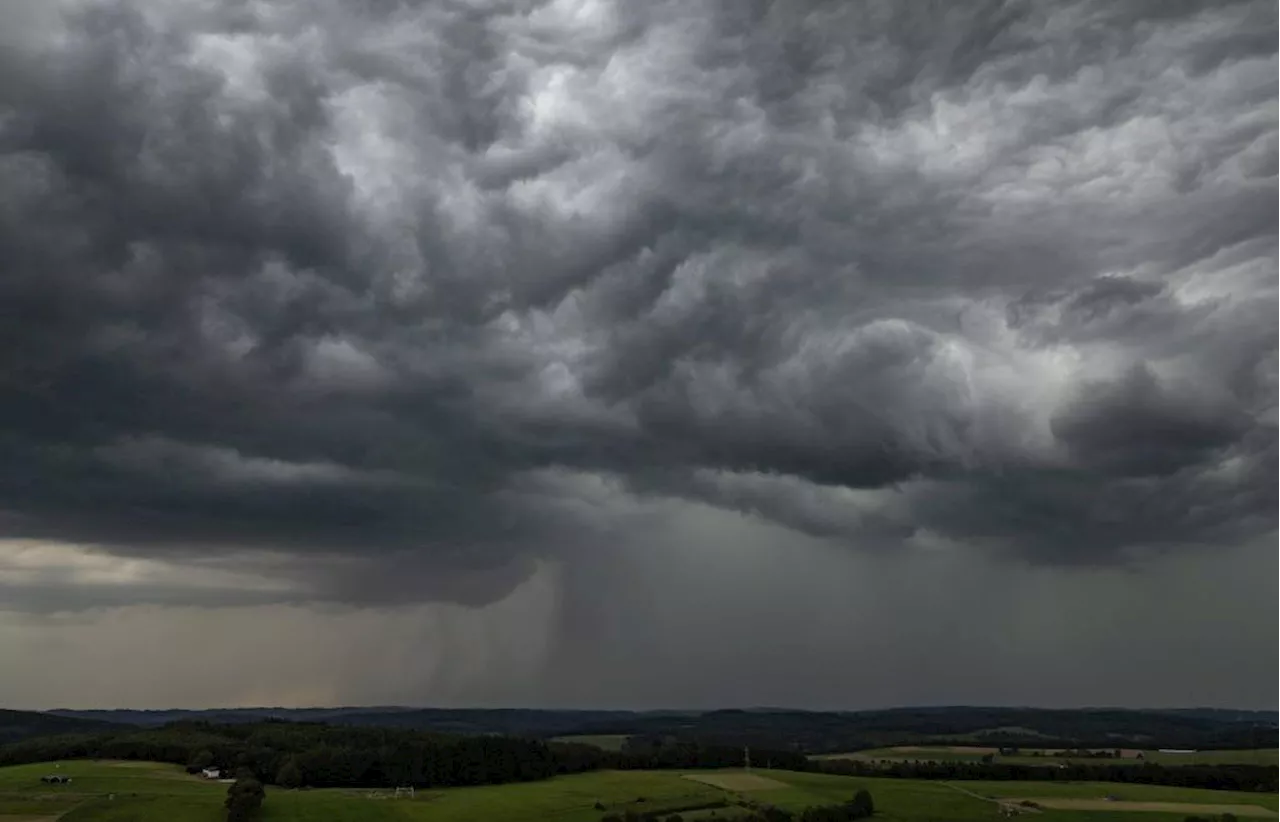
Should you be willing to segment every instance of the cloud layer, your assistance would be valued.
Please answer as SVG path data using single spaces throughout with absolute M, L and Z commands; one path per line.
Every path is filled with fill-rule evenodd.
M 46 612 L 109 604 L 56 545 L 140 563 L 122 598 L 164 604 L 176 595 L 170 566 L 264 580 L 213 585 L 207 604 L 497 602 L 546 563 L 581 564 L 604 544 L 629 544 L 677 511 L 714 507 L 873 556 L 937 551 L 1050 566 L 1103 566 L 1172 552 L 1215 553 L 1276 531 L 1277 20 L 1274 3 L 1056 2 L 557 2 L 23 2 L 0 10 L 0 523 L 28 548 L 1 579 L 19 610 Z M 63 570 L 31 582 L 30 542 L 55 546 L 36 564 Z

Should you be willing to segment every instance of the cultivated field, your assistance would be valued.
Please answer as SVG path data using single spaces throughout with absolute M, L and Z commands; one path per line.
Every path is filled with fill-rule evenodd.
M 734 805 L 747 800 L 772 804 L 791 810 L 846 801 L 860 788 L 870 789 L 877 807 L 876 819 L 891 822 L 999 820 L 1000 805 L 1031 799 L 1042 807 L 1035 814 L 1036 822 L 1181 822 L 1188 814 L 1209 812 L 1275 818 L 1276 796 L 1107 783 L 959 782 L 871 779 L 772 770 L 683 772 L 598 772 L 523 784 L 418 791 L 414 799 L 372 798 L 379 792 L 358 790 L 269 790 L 261 822 L 464 822 L 598 822 L 606 813 L 680 811 L 687 820 L 732 818 Z M 226 785 L 189 776 L 173 765 L 77 761 L 0 768 L 0 822 L 221 822 Z M 55 773 L 73 778 L 70 785 L 42 785 L 40 776 Z
M 1199 751 L 1191 753 L 1167 753 L 1153 750 L 1121 749 L 1121 758 L 1094 758 L 1066 756 L 1064 748 L 1021 748 L 1016 755 L 999 755 L 999 747 L 964 745 L 928 745 L 924 746 L 898 746 L 845 753 L 821 755 L 814 759 L 849 759 L 867 761 L 889 760 L 896 761 L 924 760 L 950 762 L 979 762 L 986 756 L 992 756 L 994 761 L 1009 764 L 1045 765 L 1066 761 L 1071 762 L 1113 764 L 1140 764 L 1147 762 L 1164 765 L 1217 764 L 1238 764 L 1277 765 L 1280 760 L 1276 749 L 1259 749 L 1212 751 Z
M 757 773 L 743 772 L 710 772 L 687 774 L 684 778 L 732 792 L 748 792 L 787 789 L 789 784 Z
M 1126 801 L 1122 800 L 1088 799 L 1036 798 L 1032 800 L 1038 806 L 1046 808 L 1092 811 L 1163 812 L 1168 813 L 1181 812 L 1202 815 L 1219 815 L 1229 813 L 1239 816 L 1273 818 L 1277 816 L 1276 812 L 1256 805 Z
M 609 751 L 621 751 L 625 743 L 631 736 L 626 734 L 600 734 L 596 735 L 575 735 L 555 737 L 553 741 L 591 745 Z

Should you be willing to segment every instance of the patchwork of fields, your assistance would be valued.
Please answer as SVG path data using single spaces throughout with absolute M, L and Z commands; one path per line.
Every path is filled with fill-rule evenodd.
M 621 751 L 624 745 L 631 736 L 626 734 L 586 734 L 555 737 L 552 741 L 591 745 L 609 751 Z
M 683 774 L 675 771 L 598 772 L 530 783 L 418 792 L 414 799 L 375 798 L 376 792 L 349 790 L 270 790 L 261 818 L 265 822 L 375 822 L 385 820 L 457 822 L 596 822 L 607 813 L 686 810 L 685 819 L 731 818 L 734 805 L 746 798 L 792 810 L 847 801 L 859 787 L 870 789 L 877 807 L 876 818 L 890 822 L 998 820 L 1002 804 L 1035 801 L 1037 819 L 1045 822 L 1180 822 L 1190 814 L 1231 812 L 1243 818 L 1277 818 L 1275 795 L 1101 783 L 993 782 L 948 782 L 858 778 L 809 773 L 727 770 Z M 176 766 L 133 762 L 75 761 L 0 768 L 0 822 L 221 822 L 226 785 L 189 776 Z M 44 785 L 40 777 L 54 773 L 72 778 L 69 785 Z
M 814 759 L 849 759 L 867 761 L 887 760 L 900 761 L 978 762 L 990 755 L 995 762 L 1010 764 L 1043 765 L 1064 761 L 1085 763 L 1138 765 L 1145 762 L 1164 765 L 1228 764 L 1277 765 L 1280 761 L 1277 750 L 1269 749 L 1202 751 L 1187 753 L 1173 753 L 1149 750 L 1121 749 L 1121 758 L 1069 757 L 1062 748 L 1022 748 L 1016 755 L 1000 755 L 998 747 L 969 745 L 906 745 L 844 753 L 820 755 Z

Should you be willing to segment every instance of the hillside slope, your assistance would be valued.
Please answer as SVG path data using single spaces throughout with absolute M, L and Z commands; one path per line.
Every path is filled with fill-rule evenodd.
M 25 739 L 66 734 L 90 733 L 119 729 L 120 724 L 96 719 L 56 715 L 49 713 L 0 709 L 0 745 Z

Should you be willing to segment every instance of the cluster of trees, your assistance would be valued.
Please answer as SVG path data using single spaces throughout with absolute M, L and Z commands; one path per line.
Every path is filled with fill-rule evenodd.
M 1057 765 L 1035 765 L 994 762 L 884 761 L 876 762 L 836 759 L 812 761 L 813 767 L 824 772 L 844 775 L 893 777 L 915 779 L 976 780 L 1003 781 L 1097 781 L 1178 786 L 1225 790 L 1275 793 L 1278 787 L 1277 766 L 1233 764 L 1165 766 L 1157 764 L 1123 765 L 1100 762 L 1075 762 Z
M 1123 759 L 1123 752 L 1119 749 L 1088 749 L 1076 748 L 1053 752 L 1049 755 L 1063 758 L 1098 759 Z M 1036 756 L 1042 755 L 1040 751 L 1033 751 L 1031 755 Z
M 243 771 L 238 773 L 236 779 L 230 787 L 224 804 L 227 810 L 227 822 L 247 822 L 256 816 L 265 799 L 265 790 L 263 785 L 250 773 Z

